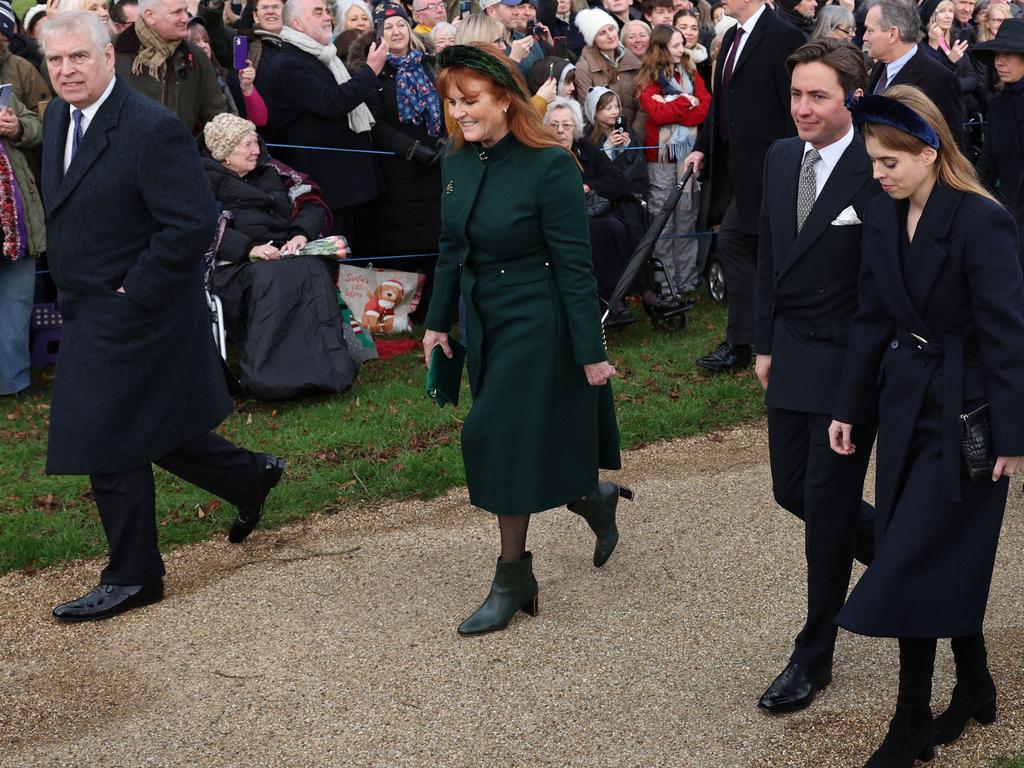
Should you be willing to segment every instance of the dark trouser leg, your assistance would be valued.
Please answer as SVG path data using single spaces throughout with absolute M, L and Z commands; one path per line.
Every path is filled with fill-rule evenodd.
M 234 445 L 216 433 L 210 432 L 180 446 L 155 462 L 158 466 L 236 506 L 244 504 L 258 503 L 262 485 L 260 481 L 266 460 L 265 455 L 252 452 Z
M 779 504 L 804 520 L 808 594 L 806 623 L 796 639 L 792 661 L 809 668 L 830 664 L 837 634 L 835 619 L 846 598 L 863 507 L 862 496 L 864 479 L 874 436 L 874 429 L 859 429 L 855 437 L 857 444 L 864 448 L 852 457 L 839 456 L 829 449 L 827 433 L 830 416 L 771 408 L 768 412 L 770 457 L 775 497 Z
M 107 538 L 110 556 L 108 565 L 101 574 L 101 584 L 132 585 L 146 584 L 162 577 L 166 573 L 158 547 L 155 511 L 155 494 L 151 465 L 123 472 L 95 474 L 90 475 L 94 497 Z
M 757 250 L 757 236 L 740 231 L 737 206 L 734 199 L 726 211 L 718 235 L 717 252 L 725 273 L 727 288 L 728 312 L 727 341 L 734 345 L 750 345 L 753 341 L 754 296 Z

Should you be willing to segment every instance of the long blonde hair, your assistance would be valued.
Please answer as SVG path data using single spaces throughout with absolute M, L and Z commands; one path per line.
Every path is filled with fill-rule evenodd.
M 974 167 L 958 148 L 948 124 L 937 106 L 917 87 L 906 85 L 896 85 L 886 90 L 884 95 L 903 104 L 918 114 L 931 126 L 938 138 L 940 146 L 937 150 L 936 171 L 938 182 L 955 190 L 978 195 L 998 203 L 981 183 Z M 862 137 L 875 139 L 889 150 L 919 154 L 931 145 L 899 128 L 880 123 L 865 122 L 861 127 Z
M 936 5 L 928 22 L 928 27 L 924 30 L 926 41 L 930 30 L 932 26 L 938 26 L 937 16 L 940 11 L 948 7 L 948 10 L 955 12 L 955 7 L 952 0 L 942 0 Z M 942 32 L 942 36 L 947 46 L 952 47 L 952 26 L 949 30 Z
M 504 25 L 484 13 L 476 13 L 465 16 L 456 28 L 455 44 L 462 45 L 468 45 L 476 43 L 494 43 L 503 39 L 505 30 Z

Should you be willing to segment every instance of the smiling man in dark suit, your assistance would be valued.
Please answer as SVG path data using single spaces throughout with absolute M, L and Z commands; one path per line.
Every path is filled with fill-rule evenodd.
M 51 408 L 46 472 L 54 474 L 87 474 L 108 541 L 110 558 L 97 587 L 79 599 L 57 606 L 53 615 L 66 622 L 100 619 L 162 598 L 165 569 L 158 549 L 152 462 L 234 504 L 239 512 L 228 538 L 240 542 L 258 523 L 266 496 L 284 472 L 281 460 L 239 448 L 212 432 L 230 412 L 231 403 L 210 328 L 203 288 L 203 257 L 215 233 L 218 209 L 190 133 L 173 113 L 114 77 L 114 52 L 105 26 L 92 14 L 71 11 L 50 19 L 42 39 L 47 68 L 58 97 L 49 104 L 44 123 L 42 189 L 47 220 L 48 258 L 64 323 Z M 115 215 L 96 215 L 99 206 Z
M 711 184 L 715 198 L 731 199 L 717 235 L 717 252 L 724 268 L 728 290 L 728 323 L 725 341 L 695 364 L 712 373 L 732 372 L 750 367 L 753 333 L 754 290 L 759 215 L 765 154 L 773 141 L 794 134 L 793 125 L 789 115 L 789 78 L 785 64 L 786 58 L 806 41 L 802 33 L 779 17 L 761 0 L 723 0 L 722 8 L 739 22 L 725 34 L 715 71 L 710 117 L 699 132 L 694 150 L 683 163 L 700 173 L 706 158 L 710 160 Z
M 833 653 L 837 634 L 835 619 L 847 595 L 853 557 L 869 563 L 873 547 L 873 510 L 861 497 L 875 427 L 865 426 L 857 437 L 861 449 L 855 457 L 838 456 L 829 449 L 828 427 L 845 353 L 848 325 L 856 309 L 863 212 L 868 201 L 882 190 L 872 177 L 871 164 L 845 103 L 848 95 L 862 95 L 867 73 L 860 53 L 851 44 L 823 38 L 804 45 L 789 57 L 791 112 L 799 136 L 774 142 L 767 155 L 760 227 L 755 322 L 756 373 L 766 391 L 770 457 L 774 496 L 780 505 L 805 521 L 805 551 L 807 566 L 807 614 L 788 665 L 763 695 L 758 706 L 772 713 L 792 712 L 810 705 L 818 691 L 831 681 Z

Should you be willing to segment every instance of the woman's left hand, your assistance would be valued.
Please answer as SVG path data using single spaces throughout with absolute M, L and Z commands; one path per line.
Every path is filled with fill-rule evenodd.
M 285 256 L 293 254 L 306 245 L 308 241 L 306 237 L 302 235 L 298 235 L 293 237 L 283 245 L 280 251 L 281 255 Z
M 602 386 L 608 382 L 610 378 L 616 375 L 616 371 L 614 367 L 606 361 L 583 365 L 588 382 L 592 386 Z
M 952 63 L 957 63 L 966 53 L 968 46 L 968 41 L 959 41 L 954 43 L 947 55 L 947 56 Z
M 992 476 L 994 482 L 998 480 L 1002 477 L 1012 477 L 1024 468 L 1024 457 L 1019 456 L 1013 457 L 1006 457 L 1000 456 L 996 460 Z

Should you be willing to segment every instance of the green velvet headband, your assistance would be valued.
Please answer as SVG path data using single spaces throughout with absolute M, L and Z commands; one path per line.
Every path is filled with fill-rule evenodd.
M 496 57 L 477 47 L 469 45 L 451 45 L 443 50 L 437 57 L 437 63 L 440 68 L 459 67 L 464 67 L 478 71 L 484 74 L 496 83 L 527 100 L 521 88 L 502 62 Z

